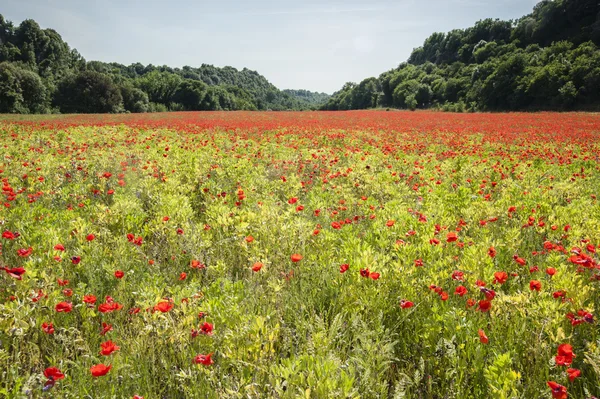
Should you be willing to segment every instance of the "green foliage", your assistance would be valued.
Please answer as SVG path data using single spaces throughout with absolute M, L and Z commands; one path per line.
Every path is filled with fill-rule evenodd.
M 476 22 L 473 27 L 453 30 L 447 33 L 434 33 L 412 52 L 407 62 L 375 78 L 365 79 L 378 88 L 377 106 L 412 109 L 431 107 L 452 110 L 457 103 L 472 110 L 526 110 L 596 108 L 600 105 L 600 41 L 600 3 L 587 0 L 544 0 L 537 4 L 532 13 L 515 22 L 487 19 Z M 352 82 L 333 95 L 321 109 L 359 109 L 372 107 L 371 94 Z
M 48 99 L 47 90 L 39 76 L 35 73 L 22 67 L 19 64 L 4 62 L 0 64 L 0 113 L 45 113 L 48 109 Z
M 259 74 L 246 68 L 241 70 L 231 67 L 219 68 L 205 63 L 198 68 L 187 66 L 178 69 L 165 66 L 144 65 L 137 63 L 126 66 L 121 64 L 96 61 L 86 62 L 76 50 L 69 47 L 57 32 L 51 29 L 42 29 L 34 20 L 26 20 L 16 27 L 0 14 L 0 62 L 15 64 L 11 68 L 4 66 L 1 86 L 4 90 L 0 95 L 0 112 L 17 113 L 33 113 L 48 112 L 50 100 L 63 112 L 148 112 L 172 110 L 300 110 L 313 109 L 324 103 L 330 97 L 323 93 L 314 93 L 304 90 L 280 90 Z M 78 76 L 86 71 L 93 72 L 97 82 L 99 74 L 105 77 L 102 84 L 87 88 L 80 88 L 79 93 L 95 94 L 101 86 L 118 85 L 118 94 L 114 89 L 102 90 L 105 97 L 97 102 L 79 97 L 85 104 L 79 104 L 65 96 L 66 85 L 73 84 L 73 76 Z M 44 88 L 39 86 L 40 78 Z
M 55 105 L 58 106 L 63 113 L 111 113 L 120 112 L 123 107 L 123 98 L 118 86 L 114 84 L 110 77 L 101 73 L 92 71 L 83 71 L 76 74 L 68 76 L 59 83 L 55 99 Z

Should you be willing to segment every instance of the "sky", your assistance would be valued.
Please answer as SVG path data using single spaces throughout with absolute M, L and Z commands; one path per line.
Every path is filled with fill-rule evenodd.
M 17 25 L 24 19 L 34 19 L 44 28 L 54 28 L 72 48 L 76 48 L 86 59 L 129 64 L 137 62 L 175 67 L 209 64 L 256 70 L 279 88 L 302 89 L 330 93 L 339 90 L 347 81 L 357 82 L 393 68 L 408 58 L 413 48 L 420 46 L 431 33 L 472 26 L 476 21 L 485 18 L 515 19 L 529 13 L 538 0 L 310 0 L 218 0 L 2 0 L 0 14 Z

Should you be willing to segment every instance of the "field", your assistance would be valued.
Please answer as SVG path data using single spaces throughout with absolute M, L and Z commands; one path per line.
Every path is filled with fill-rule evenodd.
M 600 270 L 600 115 L 583 113 L 493 114 L 453 114 L 426 112 L 359 111 L 355 112 L 226 112 L 135 115 L 0 117 L 2 199 L 0 211 L 0 397 L 15 398 L 529 398 L 589 398 L 600 395 L 600 333 L 598 323 Z

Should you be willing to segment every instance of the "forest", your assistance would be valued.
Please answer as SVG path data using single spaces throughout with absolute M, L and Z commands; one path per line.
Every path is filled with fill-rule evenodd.
M 515 21 L 505 21 L 497 19 L 483 19 L 467 29 L 456 29 L 446 33 L 434 33 L 425 40 L 422 46 L 414 49 L 407 61 L 377 77 L 370 77 L 358 83 L 348 82 L 321 107 L 326 110 L 344 110 L 389 107 L 405 109 L 429 108 L 460 112 L 464 111 L 569 110 L 599 110 L 600 100 L 600 2 L 589 0 L 545 0 L 538 3 L 530 14 Z
M 259 73 L 245 68 L 241 70 L 228 66 L 221 68 L 206 64 L 196 68 L 188 66 L 177 68 L 136 63 L 128 66 L 98 61 L 86 61 L 76 49 L 72 49 L 54 29 L 43 29 L 33 20 L 29 19 L 16 26 L 0 15 L 0 113 L 104 113 L 215 110 L 302 110 L 313 109 L 327 100 L 329 96 L 324 93 L 315 93 L 304 90 L 280 90 Z

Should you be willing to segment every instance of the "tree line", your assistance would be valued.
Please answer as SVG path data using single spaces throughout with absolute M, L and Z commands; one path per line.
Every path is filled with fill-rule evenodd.
M 75 49 L 71 49 L 54 29 L 43 29 L 33 20 L 29 19 L 16 26 L 0 15 L 0 113 L 103 113 L 202 110 L 303 110 L 316 108 L 328 99 L 329 95 L 301 90 L 280 90 L 258 73 L 245 68 L 241 70 L 231 67 L 221 68 L 206 64 L 196 67 L 173 68 L 166 66 L 143 65 L 138 63 L 127 66 L 121 64 L 96 61 L 86 61 Z
M 347 83 L 320 108 L 328 110 L 342 110 L 390 107 L 406 109 L 435 108 L 452 111 L 560 110 L 567 109 L 600 109 L 600 3 L 596 0 L 543 0 L 535 6 L 532 13 L 514 21 L 487 19 L 479 21 L 469 28 L 453 30 L 447 33 L 434 33 L 418 48 L 414 49 L 407 61 L 377 77 L 368 78 L 358 83 Z

